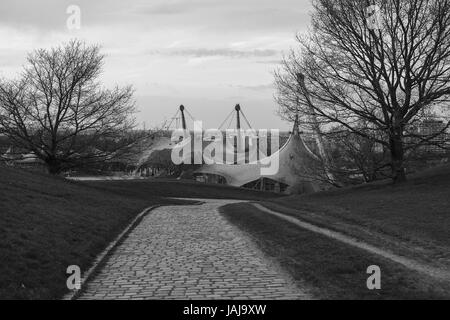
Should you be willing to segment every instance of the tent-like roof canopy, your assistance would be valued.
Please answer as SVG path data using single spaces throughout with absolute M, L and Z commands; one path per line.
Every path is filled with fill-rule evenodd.
M 238 187 L 241 187 L 251 182 L 256 181 L 262 178 L 268 178 L 277 182 L 285 184 L 289 186 L 289 191 L 295 193 L 315 192 L 321 189 L 320 185 L 314 177 L 314 172 L 319 164 L 319 159 L 305 144 L 298 129 L 298 122 L 296 121 L 293 132 L 285 145 L 278 151 L 262 161 L 253 164 L 231 165 L 220 164 L 204 165 L 199 169 L 195 171 L 195 175 L 214 175 L 221 176 L 226 179 L 227 184 Z M 266 175 L 262 174 L 262 169 L 268 166 L 266 163 L 272 163 L 278 159 L 279 163 L 279 168 L 278 172 L 272 175 Z

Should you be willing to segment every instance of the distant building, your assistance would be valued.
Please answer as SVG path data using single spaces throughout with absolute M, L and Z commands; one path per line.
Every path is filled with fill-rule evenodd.
M 444 146 L 450 147 L 450 134 L 446 128 L 447 126 L 445 122 L 441 120 L 428 119 L 421 122 L 417 127 L 417 134 L 424 138 L 429 137 L 435 136 L 425 145 L 419 149 L 423 152 L 434 153 L 442 153 L 446 151 L 441 147 Z
M 29 151 L 22 148 L 15 147 L 11 146 L 7 147 L 6 149 L 4 144 L 0 150 L 0 161 L 7 165 L 30 170 L 36 171 L 43 172 L 47 171 L 47 168 L 44 162 L 36 156 L 33 152 L 29 152 Z
M 298 129 L 298 120 L 295 120 L 294 128 L 284 144 L 279 150 L 274 150 L 266 158 L 254 163 L 247 163 L 230 165 L 221 163 L 213 164 L 206 164 L 195 170 L 194 175 L 197 181 L 226 184 L 231 186 L 248 188 L 287 194 L 306 193 L 316 192 L 324 189 L 325 186 L 318 180 L 316 170 L 320 162 L 316 155 L 309 149 Z M 266 175 L 262 173 L 263 163 L 278 163 L 278 170 L 271 174 Z

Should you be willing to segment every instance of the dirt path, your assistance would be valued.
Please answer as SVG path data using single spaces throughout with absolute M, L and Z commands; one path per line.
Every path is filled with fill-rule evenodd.
M 337 232 L 305 222 L 293 217 L 274 211 L 256 203 L 252 203 L 252 205 L 261 211 L 272 215 L 315 233 L 320 234 L 335 240 L 383 257 L 402 265 L 410 269 L 444 281 L 450 281 L 450 271 L 439 269 L 423 264 L 411 259 L 406 258 L 363 242 L 355 238 L 350 237 L 341 233 Z

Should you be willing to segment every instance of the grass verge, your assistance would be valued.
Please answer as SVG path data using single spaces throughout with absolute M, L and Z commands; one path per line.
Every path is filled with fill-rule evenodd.
M 398 254 L 427 263 L 439 268 L 450 268 L 450 166 L 443 166 L 424 172 L 419 175 L 411 177 L 407 183 L 400 185 L 394 185 L 384 182 L 346 189 L 308 195 L 286 197 L 281 199 L 273 199 L 263 203 L 267 208 L 289 215 L 356 237 L 374 245 L 390 250 Z
M 221 209 L 225 217 L 232 223 L 251 236 L 251 237 L 268 257 L 277 261 L 298 283 L 300 287 L 306 287 L 317 299 L 450 299 L 450 284 L 441 282 L 410 270 L 390 261 L 357 248 L 352 247 L 300 228 L 290 223 L 262 212 L 248 204 L 231 204 Z M 368 290 L 366 284 L 368 276 L 367 268 L 372 265 L 378 265 L 382 271 L 382 289 L 375 291 Z
M 155 178 L 156 179 L 138 180 L 104 181 L 85 181 L 82 183 L 92 187 L 99 188 L 110 191 L 115 193 L 132 197 L 144 198 L 150 195 L 164 197 L 188 198 L 223 199 L 254 200 L 259 200 L 276 199 L 284 196 L 268 192 L 264 192 L 215 184 L 207 184 L 189 180 L 182 180 Z
M 177 203 L 160 197 L 148 197 L 144 199 L 130 198 L 69 182 L 62 179 L 8 168 L 0 166 L 0 261 L 0 299 L 57 299 L 67 292 L 66 283 L 66 268 L 70 265 L 77 265 L 86 271 L 95 258 L 123 229 L 136 215 L 148 206 L 161 203 Z

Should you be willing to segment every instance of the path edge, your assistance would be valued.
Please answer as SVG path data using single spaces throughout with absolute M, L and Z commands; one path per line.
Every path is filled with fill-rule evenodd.
M 271 215 L 309 231 L 329 238 L 378 256 L 400 265 L 408 269 L 425 275 L 432 278 L 442 281 L 448 281 L 449 274 L 446 270 L 432 266 L 429 266 L 413 259 L 393 252 L 388 249 L 378 247 L 367 242 L 350 235 L 324 227 L 316 225 L 315 223 L 308 222 L 297 217 L 291 216 L 281 212 L 268 208 L 260 203 L 251 202 L 251 205 L 261 211 Z
M 76 300 L 84 291 L 87 283 L 106 262 L 112 253 L 125 239 L 129 234 L 143 219 L 147 215 L 154 210 L 163 206 L 165 206 L 161 204 L 152 206 L 145 209 L 135 217 L 131 223 L 129 223 L 127 227 L 98 255 L 94 261 L 92 266 L 85 272 L 81 280 L 80 289 L 72 291 L 68 293 L 63 296 L 62 300 Z

